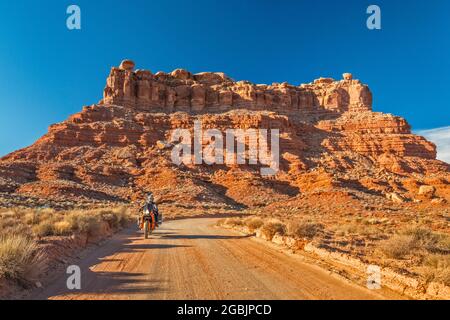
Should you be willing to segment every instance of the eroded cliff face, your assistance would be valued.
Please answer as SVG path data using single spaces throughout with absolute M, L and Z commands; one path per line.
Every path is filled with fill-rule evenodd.
M 145 192 L 153 190 L 163 202 L 187 205 L 206 205 L 212 207 L 261 206 L 273 202 L 285 201 L 298 196 L 326 190 L 346 189 L 392 199 L 393 192 L 406 201 L 414 199 L 420 185 L 435 185 L 437 198 L 449 198 L 449 165 L 436 159 L 436 147 L 423 138 L 412 134 L 408 123 L 398 116 L 372 112 L 372 95 L 368 87 L 348 74 L 344 74 L 342 81 L 323 77 L 311 83 L 298 86 L 286 84 L 256 85 L 246 81 L 236 82 L 222 73 L 203 73 L 195 74 L 179 69 L 167 74 L 140 70 L 134 71 L 134 62 L 124 61 L 119 68 L 112 68 L 101 103 L 90 106 L 61 123 L 50 126 L 48 133 L 30 147 L 11 153 L 0 160 L 0 192 L 16 195 L 58 200 L 109 201 L 127 201 L 140 198 Z M 191 130 L 195 120 L 200 120 L 203 128 L 214 128 L 223 132 L 227 129 L 280 129 L 280 170 L 275 177 L 261 177 L 258 165 L 175 165 L 171 160 L 170 135 L 173 129 L 185 128 Z
M 192 113 L 211 113 L 224 112 L 237 109 L 256 110 L 267 110 L 282 113 L 292 114 L 299 113 L 320 113 L 326 111 L 342 112 L 349 111 L 371 111 L 372 97 L 369 88 L 358 80 L 353 80 L 351 74 L 345 74 L 343 80 L 338 81 L 328 78 L 320 78 L 313 83 L 299 86 L 294 86 L 287 83 L 267 85 L 256 85 L 246 81 L 235 82 L 224 74 L 207 72 L 194 74 L 182 69 L 178 69 L 168 74 L 161 72 L 153 74 L 149 71 L 143 70 L 133 71 L 135 65 L 130 61 L 126 61 L 118 68 L 113 68 L 107 80 L 107 85 L 104 91 L 104 98 L 101 103 L 105 104 L 126 106 L 135 110 L 151 112 L 159 111 L 169 113 L 180 111 Z

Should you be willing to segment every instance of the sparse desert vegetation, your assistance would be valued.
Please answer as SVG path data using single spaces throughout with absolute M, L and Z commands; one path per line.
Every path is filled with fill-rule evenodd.
M 394 235 L 394 236 L 384 241 L 380 245 L 380 250 L 384 253 L 386 257 L 394 259 L 402 259 L 405 255 L 409 254 L 415 245 L 413 237 L 408 235 Z
M 260 228 L 264 225 L 264 221 L 260 218 L 256 217 L 250 217 L 244 221 L 246 226 L 248 227 L 251 232 L 255 232 L 256 230 Z
M 74 235 L 85 236 L 87 240 L 91 238 L 100 238 L 125 226 L 130 220 L 130 212 L 125 206 L 111 209 L 99 209 L 58 211 L 51 209 L 35 209 L 13 208 L 0 210 L 0 279 L 12 280 L 24 284 L 34 280 L 43 267 L 44 261 L 51 258 L 44 255 L 41 249 L 41 245 L 47 237 L 50 241 L 58 238 L 69 237 Z
M 380 249 L 388 259 L 403 260 L 408 259 L 415 262 L 416 268 L 418 273 L 425 277 L 427 281 L 438 281 L 450 286 L 450 236 L 446 234 L 437 233 L 422 227 L 416 227 L 412 228 L 408 228 L 394 235 L 380 244 Z
M 3 278 L 18 280 L 23 282 L 31 279 L 35 273 L 36 267 L 42 262 L 41 257 L 39 254 L 37 243 L 29 237 L 17 234 L 0 235 L 0 279 Z
M 283 235 L 286 233 L 286 225 L 280 222 L 276 221 L 269 221 L 265 223 L 264 223 L 260 229 L 261 233 L 263 234 L 266 239 L 272 239 L 276 234 Z
M 289 236 L 290 235 L 296 237 L 312 239 L 320 232 L 324 229 L 324 226 L 320 223 L 309 221 L 291 221 L 287 226 Z
M 263 210 L 248 210 L 248 217 L 223 219 L 218 224 L 222 226 L 247 231 L 269 240 L 273 239 L 276 234 L 296 240 L 303 244 L 308 243 L 325 250 L 360 259 L 365 263 L 379 265 L 427 283 L 436 282 L 450 286 L 450 238 L 449 211 L 447 205 L 435 206 L 409 204 L 398 205 L 362 202 L 358 199 L 347 198 L 330 201 L 323 199 L 308 199 L 278 206 L 273 205 Z

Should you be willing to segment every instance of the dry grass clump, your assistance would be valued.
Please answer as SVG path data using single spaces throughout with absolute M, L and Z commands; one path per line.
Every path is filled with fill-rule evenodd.
M 222 221 L 222 225 L 232 227 L 243 226 L 244 224 L 243 220 L 239 218 L 227 218 Z
M 264 225 L 264 221 L 261 218 L 257 217 L 251 217 L 247 219 L 244 221 L 245 224 L 251 232 L 253 232 L 258 229 L 262 227 Z
M 447 235 L 433 232 L 428 229 L 416 227 L 406 229 L 401 233 L 413 237 L 415 242 L 418 249 L 424 249 L 432 253 L 450 253 L 450 237 Z
M 418 273 L 425 277 L 428 282 L 434 281 L 443 283 L 448 286 L 450 285 L 450 237 L 445 234 L 436 233 L 431 230 L 420 227 L 412 227 L 404 230 L 381 243 L 380 248 L 383 253 L 389 258 L 394 259 L 403 259 L 407 257 L 414 261 L 418 269 Z
M 130 215 L 126 207 L 120 207 L 119 208 L 107 209 L 77 210 L 65 211 L 57 212 L 51 209 L 17 209 L 0 212 L 0 235 L 12 235 L 19 234 L 40 237 L 69 235 L 75 233 L 85 233 L 92 236 L 98 232 L 101 224 L 106 222 L 110 228 L 116 230 L 125 226 L 130 220 Z
M 45 235 L 68 235 L 74 233 L 79 233 L 86 234 L 89 236 L 94 236 L 98 234 L 101 228 L 101 224 L 106 222 L 111 229 L 116 230 L 125 226 L 130 220 L 126 208 L 118 208 L 114 209 L 105 209 L 83 210 L 76 210 L 67 212 L 60 217 L 43 222 L 49 225 L 45 228 L 42 226 L 41 232 L 45 232 Z
M 450 254 L 450 237 L 447 235 L 436 233 L 424 228 L 413 227 L 405 230 L 387 240 L 383 241 L 381 245 L 381 249 L 389 258 L 400 259 L 409 254 L 414 253 L 418 255 L 428 256 L 430 254 L 440 253 L 441 254 Z
M 125 207 L 121 207 L 113 210 L 99 210 L 98 214 L 102 220 L 108 223 L 111 228 L 118 229 L 124 227 L 130 220 L 130 216 Z
M 45 220 L 40 223 L 36 225 L 32 226 L 32 230 L 34 234 L 35 235 L 39 237 L 44 237 L 54 235 L 54 222 L 49 220 Z
M 438 269 L 449 269 L 450 271 L 450 255 L 439 255 L 435 254 L 437 255 L 430 255 L 425 259 L 424 264 L 426 266 L 432 267 Z
M 0 212 L 0 236 L 6 234 L 22 234 L 26 235 L 31 234 L 31 230 L 24 225 L 21 221 L 20 217 L 20 213 L 12 210 L 8 210 L 6 211 Z
M 379 229 L 375 226 L 369 224 L 364 221 L 351 221 L 353 222 L 340 224 L 335 225 L 332 229 L 338 236 L 358 235 L 365 236 L 369 236 L 376 235 L 380 233 Z
M 260 229 L 262 234 L 269 240 L 273 239 L 273 237 L 277 234 L 284 235 L 286 232 L 286 227 L 283 223 L 274 221 L 270 221 L 265 223 L 264 224 Z
M 312 239 L 321 232 L 324 228 L 323 224 L 309 221 L 292 221 L 287 225 L 287 229 L 289 234 L 296 237 Z
M 97 214 L 89 214 L 82 211 L 78 212 L 74 212 L 68 215 L 63 220 L 69 225 L 69 229 L 76 233 L 86 234 L 89 236 L 93 236 L 97 234 L 100 228 L 101 216 Z
M 424 259 L 423 266 L 423 273 L 425 277 L 428 281 L 432 281 L 441 282 L 450 287 L 450 255 L 431 254 Z
M 410 254 L 415 247 L 415 240 L 413 236 L 407 235 L 395 235 L 389 239 L 382 242 L 380 246 L 381 251 L 389 258 L 396 259 L 403 259 L 406 255 Z
M 264 223 L 262 219 L 258 217 L 251 217 L 244 219 L 236 217 L 231 218 L 220 219 L 216 225 L 218 226 L 222 226 L 231 228 L 242 227 L 247 227 L 251 233 L 262 227 Z
M 54 223 L 53 226 L 53 232 L 58 235 L 69 235 L 73 232 L 71 223 L 65 220 L 61 221 L 59 221 Z
M 450 268 L 445 268 L 447 269 L 441 269 L 435 270 L 433 275 L 434 277 L 433 281 L 434 280 L 436 282 L 440 282 L 446 285 L 446 286 L 450 286 Z
M 221 226 L 225 225 L 225 223 L 226 219 L 222 218 L 224 219 L 220 219 L 216 222 L 216 226 Z
M 38 266 L 43 260 L 39 251 L 36 238 L 51 236 L 61 236 L 70 235 L 76 233 L 82 233 L 91 236 L 95 236 L 100 235 L 101 226 L 107 224 L 111 229 L 116 230 L 126 225 L 130 221 L 131 216 L 126 207 L 110 209 L 76 210 L 58 212 L 51 209 L 11 209 L 0 211 L 0 279 L 3 278 L 26 282 L 40 269 Z
M 37 248 L 37 246 L 34 240 L 28 237 L 21 235 L 4 235 L 0 237 L 0 279 L 3 278 L 25 282 L 31 280 L 36 271 L 41 261 Z
M 33 212 L 28 212 L 24 214 L 23 219 L 24 223 L 28 225 L 34 225 L 39 224 L 40 220 L 40 216 L 38 211 L 31 211 Z

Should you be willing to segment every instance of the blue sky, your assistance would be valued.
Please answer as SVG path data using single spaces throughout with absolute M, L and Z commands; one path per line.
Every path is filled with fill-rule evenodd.
M 257 83 L 288 82 L 295 84 L 309 82 L 321 76 L 340 78 L 343 72 L 350 72 L 370 86 L 374 94 L 374 110 L 403 116 L 412 124 L 414 131 L 450 126 L 450 58 L 450 0 L 418 1 L 390 0 L 304 1 L 233 0 L 159 1 L 136 0 L 132 1 L 95 0 L 13 1 L 0 0 L 0 156 L 31 144 L 47 131 L 49 125 L 64 120 L 71 114 L 78 112 L 82 106 L 99 102 L 110 67 L 119 64 L 122 59 L 130 58 L 136 61 L 138 67 L 158 71 L 170 71 L 176 68 L 185 68 L 193 72 L 210 71 L 223 71 L 236 80 L 249 80 Z M 82 31 L 69 31 L 66 27 L 66 9 L 71 4 L 79 4 L 82 14 Z M 373 31 L 366 29 L 366 8 L 371 4 L 380 5 L 382 15 L 382 31 Z

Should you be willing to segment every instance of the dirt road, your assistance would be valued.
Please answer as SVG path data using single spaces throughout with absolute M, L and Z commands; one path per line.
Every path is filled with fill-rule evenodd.
M 241 236 L 233 232 L 212 227 L 217 219 L 189 219 L 168 222 L 149 239 L 145 240 L 140 232 L 130 229 L 116 235 L 101 246 L 91 251 L 77 263 L 82 270 L 81 277 L 82 290 L 78 291 L 69 291 L 66 286 L 67 274 L 63 274 L 33 298 L 40 299 L 382 299 L 386 297 L 377 292 L 351 284 L 316 266 L 305 263 L 300 259 L 247 237 Z

